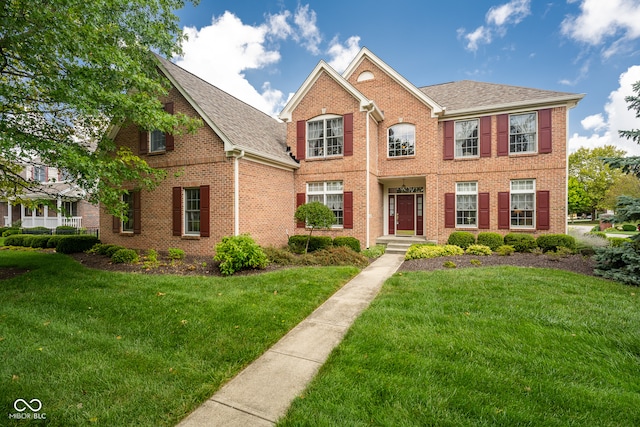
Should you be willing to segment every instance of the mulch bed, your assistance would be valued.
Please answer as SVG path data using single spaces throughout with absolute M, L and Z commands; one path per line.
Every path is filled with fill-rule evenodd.
M 509 256 L 500 256 L 495 254 L 488 256 L 482 256 L 466 255 L 413 260 L 405 261 L 398 271 L 427 271 L 448 269 L 443 264 L 448 261 L 453 262 L 457 268 L 474 268 L 498 265 L 560 269 L 593 276 L 593 258 L 580 255 L 572 255 L 561 258 L 555 258 L 547 255 L 522 253 L 516 253 Z M 111 271 L 126 272 L 134 272 L 144 274 L 166 274 L 212 276 L 222 276 L 212 257 L 196 256 L 187 256 L 184 260 L 172 262 L 162 258 L 158 267 L 144 268 L 142 264 L 113 264 L 108 256 L 94 254 L 78 253 L 71 255 L 74 259 L 89 268 Z M 28 271 L 23 269 L 11 268 L 0 268 L 0 280 L 12 278 Z M 281 266 L 271 265 L 264 270 L 252 270 L 235 273 L 246 275 L 286 268 Z M 473 264 L 471 260 L 478 260 L 480 265 Z

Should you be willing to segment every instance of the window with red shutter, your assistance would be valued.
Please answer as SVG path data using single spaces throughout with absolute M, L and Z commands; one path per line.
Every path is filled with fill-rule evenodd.
M 497 116 L 497 131 L 498 135 L 497 146 L 497 156 L 507 156 L 509 153 L 509 114 L 502 114 Z
M 296 208 L 306 203 L 306 194 L 304 193 L 297 193 L 296 198 Z M 297 222 L 297 228 L 305 228 L 305 223 L 303 222 Z
M 172 232 L 173 236 L 182 236 L 182 187 L 173 187 L 172 192 Z
M 445 193 L 445 228 L 455 228 L 456 219 L 455 214 L 455 193 Z
M 353 156 L 353 113 L 348 113 L 343 116 L 344 135 L 344 156 Z
M 343 193 L 343 210 L 344 208 L 343 227 L 346 229 L 353 229 L 353 193 L 346 191 Z
M 510 229 L 510 192 L 498 192 L 498 229 Z
M 490 229 L 490 193 L 478 193 L 478 209 L 479 213 L 478 226 L 479 229 Z
M 546 109 L 538 111 L 538 153 L 552 153 L 552 122 L 551 109 Z
M 450 160 L 454 159 L 454 121 L 447 121 L 443 123 L 444 128 L 443 155 L 443 160 Z
M 480 157 L 491 157 L 491 117 L 487 116 L 480 119 Z
M 536 230 L 550 230 L 550 191 L 536 191 Z
M 210 185 L 204 185 L 200 187 L 200 237 L 210 237 Z
M 296 159 L 301 160 L 305 160 L 306 144 L 306 121 L 301 120 L 296 123 L 296 129 L 297 133 L 296 138 Z
M 132 191 L 133 201 L 133 234 L 141 234 L 141 195 L 140 191 Z

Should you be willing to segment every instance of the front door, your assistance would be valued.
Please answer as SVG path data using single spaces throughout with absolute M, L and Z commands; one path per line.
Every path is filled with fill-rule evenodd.
M 396 234 L 414 234 L 415 213 L 414 202 L 414 194 L 409 195 L 397 195 L 396 226 Z

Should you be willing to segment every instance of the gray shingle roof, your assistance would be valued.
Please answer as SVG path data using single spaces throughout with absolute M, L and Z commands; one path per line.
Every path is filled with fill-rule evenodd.
M 296 167 L 299 165 L 288 155 L 286 141 L 286 124 L 282 123 L 216 87 L 160 56 L 156 55 L 161 65 L 171 76 L 207 117 L 220 131 L 226 139 L 239 149 L 292 166 Z
M 524 105 L 550 102 L 568 102 L 580 100 L 584 95 L 565 92 L 550 91 L 524 87 L 506 85 L 473 81 L 469 80 L 464 80 L 418 88 L 424 93 L 446 109 L 447 114 L 466 111 L 477 111 L 498 109 L 513 105 Z

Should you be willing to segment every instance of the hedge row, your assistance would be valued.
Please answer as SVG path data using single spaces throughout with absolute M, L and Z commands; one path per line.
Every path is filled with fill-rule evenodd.
M 514 233 L 510 233 L 503 236 L 497 233 L 489 232 L 482 232 L 478 234 L 477 241 L 474 233 L 463 231 L 456 231 L 451 233 L 448 239 L 447 244 L 455 245 L 465 249 L 474 244 L 484 245 L 490 248 L 494 251 L 499 247 L 503 245 L 509 245 L 514 247 L 515 251 L 520 252 L 531 252 L 537 248 L 541 248 L 544 252 L 555 251 L 560 247 L 565 247 L 572 250 L 576 250 L 576 242 L 574 237 L 564 234 L 547 234 L 539 236 L 536 240 L 531 234 Z
M 339 236 L 333 239 L 328 236 L 311 236 L 309 243 L 308 252 L 312 252 L 333 247 L 337 247 L 346 246 L 357 252 L 361 251 L 360 243 L 358 239 L 346 236 Z M 305 252 L 305 248 L 307 243 L 308 235 L 294 235 L 289 237 L 288 246 L 291 252 L 301 254 Z
M 84 252 L 100 242 L 96 236 L 88 235 L 48 235 L 26 234 L 14 234 L 6 237 L 4 243 L 7 246 L 17 246 L 37 248 L 55 248 L 57 252 L 66 254 Z

